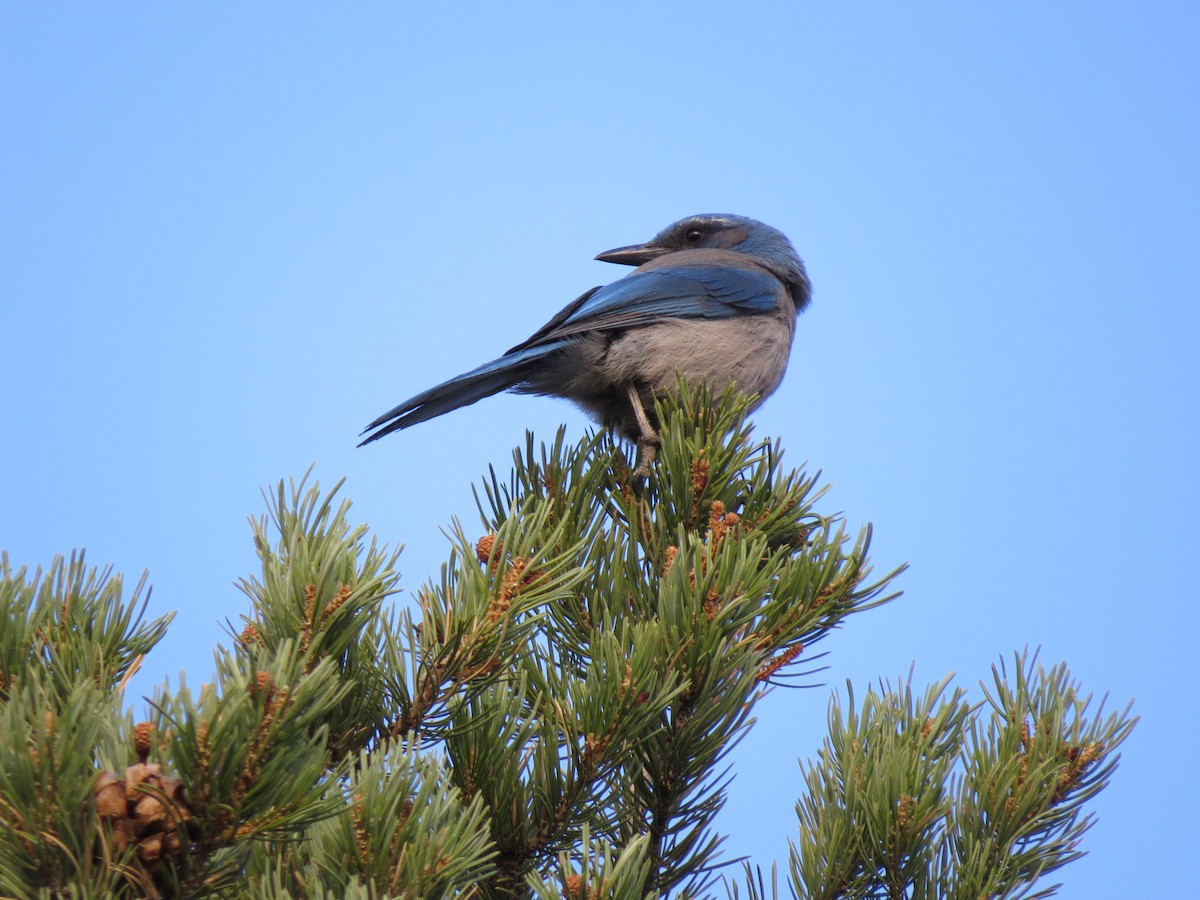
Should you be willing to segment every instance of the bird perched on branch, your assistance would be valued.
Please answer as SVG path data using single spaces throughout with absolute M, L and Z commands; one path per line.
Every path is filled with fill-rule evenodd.
M 777 388 L 786 369 L 798 313 L 810 303 L 811 287 L 803 263 L 785 234 L 756 220 L 728 214 L 707 214 L 688 217 L 669 226 L 647 242 L 599 253 L 598 260 L 638 267 L 632 273 L 608 285 L 592 288 L 559 312 L 529 338 L 496 359 L 413 396 L 373 421 L 364 431 L 364 444 L 505 390 L 563 397 L 576 403 L 598 421 L 638 444 L 638 476 L 647 476 L 659 445 L 653 403 L 674 390 L 681 375 L 693 386 L 705 380 L 717 391 L 732 382 L 740 391 L 764 399 Z

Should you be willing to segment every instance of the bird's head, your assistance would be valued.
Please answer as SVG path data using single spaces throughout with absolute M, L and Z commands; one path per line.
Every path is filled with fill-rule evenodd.
M 691 216 L 671 224 L 645 243 L 617 248 L 598 254 L 597 260 L 620 264 L 638 266 L 665 255 L 687 250 L 718 249 L 749 255 L 787 284 L 798 312 L 808 305 L 811 295 L 811 286 L 803 263 L 788 238 L 779 230 L 751 218 L 730 214 L 702 214 Z

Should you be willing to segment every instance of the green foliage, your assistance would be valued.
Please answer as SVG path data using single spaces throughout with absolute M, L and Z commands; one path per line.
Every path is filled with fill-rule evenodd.
M 1103 699 L 1092 712 L 1092 695 L 1084 694 L 1063 663 L 1046 669 L 1024 653 L 1015 655 L 1011 678 L 1005 666 L 993 667 L 993 687 L 984 686 L 987 713 L 975 717 L 963 743 L 962 776 L 958 780 L 947 833 L 946 889 L 958 895 L 1032 898 L 1051 895 L 1052 889 L 1032 891 L 1036 879 L 1083 855 L 1078 843 L 1095 819 L 1082 806 L 1106 786 L 1120 759 L 1116 751 L 1137 724 L 1128 709 L 1105 715 Z
M 522 748 L 523 768 L 476 772 L 456 758 L 455 777 L 507 786 L 488 806 L 504 813 L 493 822 L 501 872 L 515 876 L 554 867 L 554 854 L 578 844 L 584 831 L 618 849 L 645 837 L 649 867 L 643 892 L 702 891 L 722 840 L 711 828 L 728 786 L 720 764 L 748 726 L 754 702 L 784 669 L 849 615 L 885 602 L 887 578 L 868 584 L 868 530 L 851 541 L 842 522 L 816 513 L 816 479 L 779 471 L 780 448 L 751 441 L 744 401 L 728 394 L 721 402 L 684 395 L 680 409 L 659 408 L 664 426 L 656 476 L 644 484 L 631 483 L 629 461 L 606 436 L 567 448 L 562 438 L 536 456 L 531 436 L 504 485 L 493 470 L 480 502 L 487 529 L 499 536 L 516 521 L 539 520 L 545 530 L 515 553 L 503 538 L 489 547 L 487 566 L 523 564 L 532 547 L 565 552 L 578 574 L 574 592 L 542 607 L 534 638 L 518 646 L 512 660 L 523 690 L 491 692 L 460 711 L 459 729 L 469 733 L 476 759 L 511 759 L 513 746 Z
M 407 746 L 393 742 L 363 754 L 345 779 L 329 784 L 328 791 L 338 813 L 306 830 L 304 842 L 286 841 L 259 845 L 250 863 L 250 896 L 312 896 L 315 891 L 338 897 L 350 882 L 370 896 L 407 896 L 433 898 L 448 896 L 493 874 L 490 862 L 495 853 L 489 841 L 486 810 L 479 798 L 464 804 L 460 793 L 451 783 L 443 759 L 412 742 Z
M 890 600 L 893 574 L 871 581 L 868 527 L 851 534 L 843 518 L 820 513 L 818 477 L 784 469 L 779 446 L 752 440 L 744 397 L 685 393 L 658 410 L 663 445 L 649 480 L 634 479 L 628 455 L 605 434 L 538 447 L 530 434 L 506 480 L 493 470 L 477 492 L 482 525 L 475 534 L 455 523 L 447 562 L 407 609 L 392 609 L 397 558 L 349 520 L 349 503 L 304 482 L 280 485 L 267 496 L 268 515 L 251 523 L 261 571 L 239 582 L 251 605 L 200 690 L 164 685 L 154 694 L 151 720 L 135 724 L 121 709 L 124 681 L 163 633 L 169 617 L 143 624 L 142 583 L 124 603 L 120 579 L 57 559 L 44 580 L 2 567 L 0 647 L 0 895 L 310 897 L 689 897 L 708 893 L 722 859 L 715 821 L 731 783 L 726 761 L 764 692 L 811 667 L 811 648 L 852 615 Z M 802 896 L 1013 896 L 1077 854 L 1081 806 L 1108 782 L 1129 716 L 1095 720 L 1062 669 L 1034 673 L 1020 657 L 1014 684 L 1000 670 L 988 695 L 989 720 L 943 683 L 918 696 L 906 684 L 868 693 L 861 709 L 831 707 L 829 741 L 811 766 L 789 875 Z M 765 897 L 763 879 L 750 874 L 730 891 Z
M 797 806 L 801 834 L 792 854 L 792 877 L 803 886 L 802 896 L 821 897 L 866 896 L 905 896 L 904 887 L 922 881 L 927 867 L 922 851 L 932 852 L 940 835 L 947 788 L 946 783 L 968 712 L 961 689 L 946 697 L 947 679 L 916 698 L 907 682 L 878 693 L 869 689 L 860 710 L 855 708 L 852 687 L 845 713 L 836 696 L 830 705 L 828 737 L 816 763 L 804 767 L 808 793 Z
M 262 576 L 240 579 L 239 586 L 253 603 L 235 647 L 241 655 L 265 664 L 285 658 L 293 661 L 286 681 L 312 672 L 323 662 L 333 667 L 334 682 L 355 688 L 343 691 L 325 721 L 334 760 L 357 754 L 383 733 L 389 712 L 386 685 L 390 676 L 382 661 L 385 648 L 395 645 L 390 619 L 383 613 L 384 600 L 397 591 L 399 550 L 388 553 L 373 540 L 366 544 L 367 526 L 352 526 L 347 519 L 351 503 L 347 500 L 333 506 L 341 481 L 325 496 L 315 488 L 305 490 L 303 481 L 287 490 L 281 481 L 273 495 L 264 494 L 277 540 L 272 544 L 267 517 L 250 520 Z
M 55 892 L 78 886 L 99 897 L 122 881 L 117 870 L 124 856 L 102 841 L 99 823 L 91 801 L 95 772 L 93 759 L 98 747 L 113 746 L 120 710 L 111 697 L 103 696 L 91 681 L 83 681 L 65 694 L 35 676 L 10 692 L 0 709 L 0 894 L 32 895 L 38 887 Z
M 1081 855 L 1078 842 L 1093 820 L 1081 807 L 1106 785 L 1120 758 L 1116 751 L 1136 724 L 1128 710 L 1104 716 L 1102 706 L 1090 715 L 1091 698 L 1082 695 L 1063 664 L 1046 670 L 1026 653 L 1017 653 L 1011 682 L 1003 665 L 993 670 L 993 688 L 984 687 L 985 703 L 969 706 L 962 688 L 948 693 L 949 677 L 917 697 L 907 681 L 868 692 L 859 708 L 850 687 L 845 707 L 835 695 L 829 709 L 830 733 L 816 759 L 803 766 L 808 792 L 796 806 L 801 830 L 789 856 L 792 895 L 804 898 L 1030 898 L 1051 896 L 1059 885 L 1041 886 L 1040 878 Z M 760 873 L 747 871 L 744 883 L 728 885 L 730 896 L 777 897 L 777 883 L 767 892 Z
M 135 587 L 129 603 L 122 600 L 123 579 L 107 568 L 102 571 L 85 567 L 83 554 L 72 554 L 69 561 L 57 556 L 44 576 L 40 568 L 29 578 L 24 567 L 14 573 L 5 552 L 0 555 L 0 615 L 5 626 L 0 633 L 0 699 L 7 699 L 9 691 L 25 679 L 44 684 L 58 699 L 70 697 L 81 678 L 91 681 L 102 695 L 110 692 L 132 675 L 151 648 L 160 640 L 174 614 L 167 614 L 145 624 L 142 619 L 149 600 L 145 574 Z
M 645 885 L 650 880 L 649 835 L 643 835 L 633 839 L 618 849 L 602 839 L 594 839 L 585 825 L 574 848 L 560 853 L 552 877 L 548 878 L 536 872 L 528 876 L 526 886 L 530 895 L 537 900 L 562 900 L 566 898 L 652 898 L 658 895 L 653 892 L 645 893 Z
M 91 800 L 97 756 L 121 755 L 121 733 L 127 723 L 120 713 L 118 690 L 164 633 L 172 615 L 143 622 L 149 591 L 142 599 L 145 577 L 138 583 L 129 602 L 122 601 L 122 579 L 107 570 L 87 569 L 82 554 L 55 558 L 47 571 L 12 570 L 6 553 L 0 556 L 0 894 L 32 894 L 39 890 L 74 890 L 100 897 L 124 881 L 119 870 L 126 856 L 106 841 Z

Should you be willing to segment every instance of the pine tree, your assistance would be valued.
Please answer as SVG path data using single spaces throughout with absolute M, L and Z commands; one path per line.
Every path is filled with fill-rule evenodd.
M 394 608 L 397 557 L 349 521 L 349 503 L 306 483 L 278 484 L 253 532 L 262 572 L 239 583 L 251 605 L 200 691 L 162 686 L 139 723 L 124 705 L 123 686 L 168 628 L 170 615 L 146 621 L 145 577 L 125 600 L 121 577 L 86 567 L 81 553 L 30 574 L 3 559 L 0 581 L 0 895 L 20 897 L 611 897 L 775 896 L 776 874 L 723 869 L 715 818 L 732 786 L 726 761 L 765 691 L 806 673 L 814 645 L 851 617 L 893 599 L 894 571 L 872 581 L 868 527 L 852 535 L 842 517 L 821 514 L 818 477 L 782 468 L 779 445 L 752 440 L 744 399 L 699 395 L 658 411 L 664 425 L 660 462 L 644 484 L 633 480 L 627 454 L 604 433 L 538 447 L 529 435 L 507 480 L 492 470 L 477 494 L 482 524 L 474 534 L 456 526 L 450 558 L 410 608 Z M 996 668 L 984 702 L 974 705 L 947 680 L 921 693 L 905 681 L 830 702 L 830 735 L 806 768 L 787 880 L 800 897 L 1033 897 L 1054 892 L 1042 877 L 1080 855 L 1079 839 L 1092 822 L 1083 805 L 1107 784 L 1135 719 L 1094 709 L 1062 665 L 1045 669 L 1028 653 Z

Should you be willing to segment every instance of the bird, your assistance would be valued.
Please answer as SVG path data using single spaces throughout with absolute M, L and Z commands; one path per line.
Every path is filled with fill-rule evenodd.
M 363 431 L 360 446 L 503 391 L 556 396 L 571 400 L 600 423 L 637 445 L 635 477 L 648 477 L 661 443 L 653 403 L 675 391 L 681 377 L 690 387 L 706 382 L 716 390 L 732 383 L 740 392 L 754 396 L 753 410 L 778 387 L 786 370 L 798 315 L 811 303 L 812 288 L 804 263 L 785 234 L 755 219 L 731 214 L 698 214 L 672 223 L 646 242 L 608 250 L 596 256 L 596 260 L 635 267 L 627 276 L 584 292 L 531 335 L 498 358 L 417 394 L 373 420 Z

